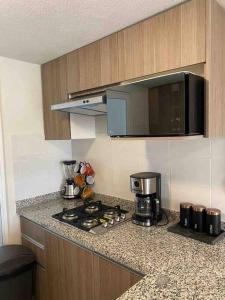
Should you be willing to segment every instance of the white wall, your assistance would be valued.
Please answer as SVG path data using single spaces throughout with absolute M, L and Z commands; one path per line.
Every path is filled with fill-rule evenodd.
M 106 130 L 106 124 L 103 116 L 96 119 L 97 133 L 97 138 L 92 141 L 72 141 L 73 158 L 77 159 L 90 161 L 93 165 L 96 171 L 96 183 L 95 188 L 96 192 L 102 193 L 129 199 L 134 199 L 134 195 L 130 192 L 129 179 L 130 174 L 142 171 L 155 171 L 162 173 L 162 205 L 165 207 L 178 210 L 180 201 L 188 201 L 203 204 L 208 207 L 213 206 L 221 209 L 225 214 L 225 139 L 216 139 L 178 140 L 170 140 L 172 141 L 160 140 L 116 139 L 111 139 L 105 134 Z
M 37 65 L 0 57 L 0 67 L 1 111 L 4 148 L 5 157 L 7 210 L 8 222 L 8 235 L 4 241 L 8 243 L 19 241 L 19 224 L 15 209 L 15 201 L 34 196 L 54 192 L 59 190 L 63 175 L 59 162 L 64 159 L 71 159 L 71 141 L 45 141 L 43 127 L 42 100 L 40 66 Z
M 0 245 L 2 245 L 3 241 L 3 230 L 6 236 L 8 227 L 6 226 L 7 224 L 7 207 L 5 199 L 6 199 L 6 193 L 5 170 L 4 153 L 3 142 L 2 119 L 2 113 L 0 108 Z M 0 102 L 1 100 L 1 90 L 0 92 Z

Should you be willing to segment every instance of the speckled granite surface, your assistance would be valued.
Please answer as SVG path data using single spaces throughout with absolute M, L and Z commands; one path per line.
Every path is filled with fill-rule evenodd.
M 114 228 L 105 234 L 97 236 L 91 234 L 69 226 L 59 222 L 50 217 L 55 213 L 61 211 L 63 207 L 73 207 L 82 203 L 80 202 L 70 202 L 56 198 L 52 200 L 43 201 L 39 204 L 22 207 L 18 207 L 18 213 L 51 231 L 63 237 L 91 250 L 128 267 L 133 270 L 143 274 L 148 274 L 144 278 L 119 298 L 120 300 L 135 299 L 141 300 L 152 299 L 225 299 L 225 240 L 224 240 L 213 246 L 205 244 L 167 232 L 166 226 L 162 227 L 154 227 L 146 228 L 140 227 L 128 222 Z M 126 201 L 119 199 L 108 199 L 97 195 L 97 198 L 112 204 L 119 204 L 125 208 L 130 207 L 132 210 L 132 202 Z M 175 218 L 171 218 L 171 223 L 176 222 Z
M 18 211 L 23 208 L 33 205 L 38 204 L 45 202 L 48 202 L 50 200 L 60 199 L 61 197 L 61 196 L 60 192 L 54 192 L 56 193 L 51 193 L 38 196 L 30 198 L 29 198 L 22 200 L 16 202 L 17 211 Z

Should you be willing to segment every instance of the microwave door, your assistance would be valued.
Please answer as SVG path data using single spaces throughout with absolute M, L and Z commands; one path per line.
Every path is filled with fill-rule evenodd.
M 149 117 L 150 132 L 151 136 L 156 136 L 181 135 L 185 135 L 185 97 L 184 82 L 180 82 L 149 89 L 149 96 L 150 118 Z

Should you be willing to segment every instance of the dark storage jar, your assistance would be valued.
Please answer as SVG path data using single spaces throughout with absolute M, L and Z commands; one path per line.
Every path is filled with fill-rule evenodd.
M 221 230 L 221 212 L 219 209 L 213 208 L 207 208 L 206 211 L 206 231 L 209 235 L 216 236 L 220 234 Z
M 193 204 L 188 202 L 182 202 L 184 203 L 180 203 L 180 224 L 181 226 L 186 228 L 190 228 L 192 223 L 192 208 Z
M 192 208 L 193 211 L 192 216 L 192 227 L 195 231 L 200 232 L 204 232 L 205 230 L 205 217 L 206 207 L 202 205 L 194 205 Z

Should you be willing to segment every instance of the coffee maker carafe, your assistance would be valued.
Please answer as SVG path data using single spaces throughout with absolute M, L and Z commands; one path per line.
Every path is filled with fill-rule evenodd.
M 136 193 L 135 202 L 135 212 L 132 217 L 132 222 L 138 225 L 146 226 L 150 226 L 156 224 L 162 219 L 161 206 L 161 174 L 153 172 L 140 172 L 142 173 L 137 173 L 130 176 L 131 192 Z

